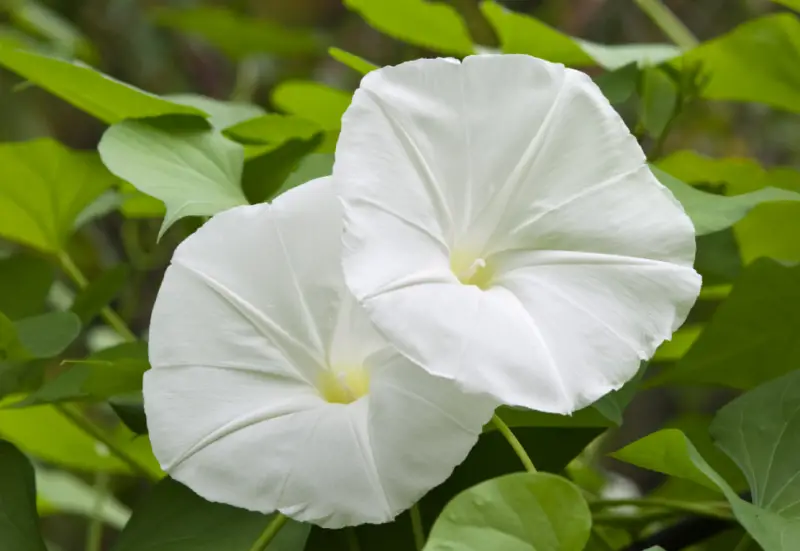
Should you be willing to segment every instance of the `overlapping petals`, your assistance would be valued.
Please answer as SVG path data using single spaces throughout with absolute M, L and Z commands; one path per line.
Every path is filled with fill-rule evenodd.
M 346 290 L 341 273 L 341 208 L 328 179 L 320 179 L 291 190 L 270 204 L 240 207 L 216 215 L 177 249 L 158 296 L 150 328 L 150 369 L 144 381 L 145 404 L 153 450 L 165 471 L 207 499 L 262 512 L 280 511 L 293 518 L 331 527 L 388 521 L 446 478 L 470 450 L 496 405 L 485 397 L 464 394 L 449 381 L 432 376 L 387 345 Z
M 344 268 L 347 284 L 376 326 L 403 354 L 432 373 L 453 380 L 465 389 L 486 391 L 504 403 L 557 413 L 570 413 L 625 383 L 684 320 L 699 292 L 701 280 L 692 267 L 695 253 L 694 228 L 674 196 L 655 179 L 635 138 L 587 75 L 528 56 L 470 56 L 462 62 L 448 59 L 420 60 L 368 73 L 343 119 L 333 176 L 345 209 Z

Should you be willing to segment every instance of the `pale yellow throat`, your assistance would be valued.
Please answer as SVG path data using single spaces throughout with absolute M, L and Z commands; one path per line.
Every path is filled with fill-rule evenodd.
M 349 404 L 366 395 L 369 391 L 370 378 L 368 371 L 361 366 L 335 366 L 319 375 L 318 388 L 322 397 L 327 401 L 331 403 Z

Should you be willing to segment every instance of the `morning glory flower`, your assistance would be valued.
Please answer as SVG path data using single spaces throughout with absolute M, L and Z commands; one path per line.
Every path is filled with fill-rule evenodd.
M 451 382 L 432 376 L 386 345 L 345 287 L 341 270 L 341 206 L 328 179 L 318 179 L 287 192 L 270 204 L 238 207 L 218 214 L 179 246 L 166 273 L 153 310 L 149 346 L 152 368 L 144 377 L 145 405 L 152 447 L 164 471 L 206 499 L 266 513 L 278 510 L 291 518 L 331 528 L 390 520 L 444 480 L 469 452 L 497 404 L 484 396 L 463 395 Z
M 454 380 L 464 389 L 485 391 L 506 404 L 565 414 L 587 405 L 630 379 L 644 360 L 681 325 L 699 293 L 701 278 L 693 269 L 695 245 L 693 225 L 671 193 L 655 179 L 635 138 L 587 74 L 524 55 L 486 55 L 455 59 L 424 59 L 374 71 L 364 77 L 343 120 L 332 176 L 346 211 L 343 262 L 346 282 L 377 328 L 406 356 L 435 375 Z

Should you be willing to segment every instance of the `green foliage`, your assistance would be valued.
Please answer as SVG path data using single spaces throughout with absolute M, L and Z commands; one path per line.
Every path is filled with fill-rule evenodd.
M 183 485 L 169 478 L 165 478 L 155 486 L 144 503 L 137 507 L 129 523 L 121 534 L 112 551 L 141 551 L 146 548 L 155 551 L 217 551 L 221 549 L 228 551 L 250 551 L 253 544 L 269 523 L 270 517 L 253 512 L 235 508 L 228 505 L 205 501 Z M 302 549 L 310 527 L 290 521 L 268 548 L 271 551 L 292 551 Z
M 105 122 L 111 124 L 127 119 L 153 117 L 168 115 L 190 115 L 204 117 L 205 113 L 194 108 L 169 101 L 116 80 L 79 62 L 72 62 L 0 46 L 0 65 L 12 70 L 27 80 L 45 89 L 75 106 Z
M 772 0 L 780 4 L 782 4 L 799 12 L 800 12 L 800 0 Z
M 283 82 L 276 87 L 272 95 L 272 101 L 279 109 L 287 113 L 299 116 L 318 125 L 324 130 L 337 130 L 340 126 L 341 118 L 351 101 L 351 94 L 315 82 L 290 80 Z
M 227 129 L 226 135 L 243 143 L 267 144 L 276 147 L 290 140 L 295 139 L 307 140 L 312 138 L 323 130 L 318 124 L 297 116 L 269 113 L 239 122 Z
M 37 509 L 41 517 L 58 514 L 66 514 L 81 515 L 92 518 L 96 518 L 116 529 L 122 529 L 129 519 L 131 514 L 130 509 L 121 503 L 111 495 L 97 490 L 76 476 L 61 470 L 41 468 L 36 468 Z
M 119 265 L 102 273 L 99 277 L 95 279 L 77 295 L 71 307 L 71 311 L 76 314 L 84 325 L 89 324 L 122 290 L 128 281 L 130 274 L 130 269 L 125 265 Z
M 244 152 L 241 146 L 229 140 L 216 130 L 190 128 L 173 130 L 138 121 L 126 121 L 114 125 L 105 133 L 98 148 L 104 163 L 116 175 L 134 185 L 141 191 L 161 200 L 166 205 L 166 215 L 160 232 L 160 236 L 177 220 L 186 216 L 209 216 L 223 210 L 248 203 L 241 190 L 241 178 L 244 161 Z
M 161 7 L 154 11 L 153 18 L 160 25 L 201 37 L 218 48 L 232 58 L 241 59 L 260 53 L 271 53 L 285 55 L 312 54 L 322 46 L 313 32 L 302 29 L 291 29 L 273 22 L 248 17 L 220 7 L 198 7 L 183 9 Z
M 364 75 L 378 68 L 376 65 L 360 57 L 339 48 L 331 47 L 328 51 L 330 56 L 343 64 Z
M 642 73 L 642 86 L 640 107 L 641 111 L 639 119 L 643 127 L 652 137 L 657 138 L 661 137 L 674 117 L 678 102 L 678 89 L 675 83 L 666 72 L 656 67 L 648 67 Z
M 579 489 L 561 477 L 544 473 L 519 473 L 496 478 L 480 484 L 460 494 L 447 505 L 433 527 L 425 551 L 476 551 L 491 549 L 508 549 L 534 551 L 581 551 L 587 543 L 592 523 L 589 509 Z
M 195 94 L 171 94 L 163 97 L 169 101 L 195 108 L 208 114 L 208 121 L 214 129 L 224 130 L 243 122 L 261 116 L 266 112 L 259 106 L 249 103 L 221 101 Z
M 75 223 L 82 211 L 105 191 L 115 184 L 116 180 L 101 163 L 97 154 L 93 152 L 80 152 L 69 149 L 49 138 L 25 142 L 0 144 L 0 163 L 3 167 L 3 173 L 0 179 L 0 209 L 4 215 L 0 219 L 0 236 L 51 253 L 61 251 L 74 230 Z
M 0 487 L 3 493 L 0 502 L 0 541 L 6 549 L 17 551 L 46 551 L 46 547 L 39 531 L 36 507 L 36 496 L 34 470 L 26 457 L 9 442 L 0 440 Z
M 44 307 L 45 299 L 54 279 L 54 268 L 45 260 L 37 256 L 23 253 L 19 253 L 0 260 L 0 311 L 13 320 L 34 315 L 40 313 Z

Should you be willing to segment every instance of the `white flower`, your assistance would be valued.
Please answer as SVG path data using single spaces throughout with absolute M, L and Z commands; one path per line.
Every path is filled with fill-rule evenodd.
M 386 346 L 346 290 L 341 273 L 341 208 L 328 179 L 320 179 L 291 190 L 269 204 L 234 208 L 217 215 L 177 248 L 155 304 L 150 332 L 151 370 L 145 374 L 144 392 L 149 431 L 155 455 L 166 472 L 207 499 L 262 512 L 280 511 L 295 519 L 330 527 L 389 521 L 449 475 L 468 454 L 496 405 L 485 397 L 465 396 L 451 382 L 431 376 Z
M 693 226 L 675 198 L 652 176 L 638 143 L 587 75 L 528 56 L 470 56 L 461 63 L 449 59 L 419 60 L 371 72 L 364 79 L 343 119 L 332 177 L 345 206 L 344 273 L 348 285 L 379 330 L 408 358 L 435 374 L 454 380 L 466 389 L 486 391 L 504 403 L 566 414 L 623 385 L 683 321 L 699 292 L 701 278 L 692 268 L 695 251 Z

